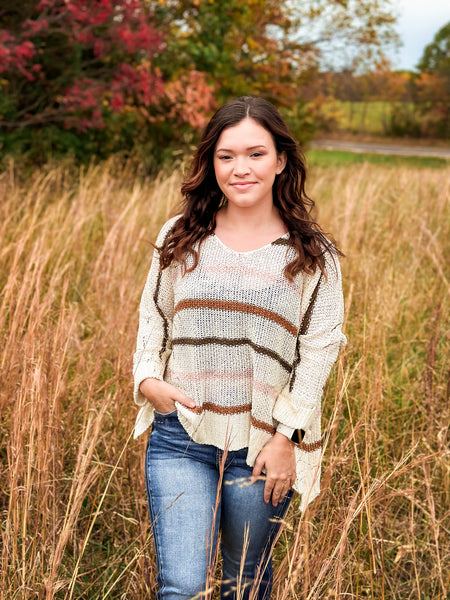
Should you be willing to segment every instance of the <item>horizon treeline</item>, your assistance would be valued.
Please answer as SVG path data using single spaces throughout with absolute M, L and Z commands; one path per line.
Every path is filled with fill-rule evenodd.
M 106 0 L 94 3 L 83 0 L 32 0 L 22 3 L 5 0 L 0 17 L 0 153 L 27 156 L 33 162 L 43 163 L 49 158 L 72 154 L 78 163 L 120 152 L 158 165 L 173 157 L 173 151 L 182 152 L 195 142 L 199 132 L 215 109 L 232 97 L 251 94 L 262 95 L 279 107 L 297 137 L 303 142 L 307 142 L 321 125 L 317 96 L 323 94 L 323 80 L 343 81 L 347 93 L 360 86 L 362 74 L 380 84 L 380 77 L 389 80 L 383 88 L 387 100 L 398 101 L 400 84 L 390 72 L 383 53 L 396 42 L 394 9 L 390 0 L 364 0 L 346 3 L 323 0 L 281 4 L 275 0 L 231 0 L 215 2 L 200 0 Z M 439 123 L 444 122 L 448 105 L 441 91 L 448 90 L 449 73 L 437 51 L 449 36 L 448 27 L 441 30 L 433 48 L 424 53 L 419 83 L 414 82 L 421 115 L 433 104 L 433 117 L 426 127 L 415 128 L 414 134 L 444 136 L 449 134 Z M 335 58 L 345 54 L 345 61 L 339 64 Z

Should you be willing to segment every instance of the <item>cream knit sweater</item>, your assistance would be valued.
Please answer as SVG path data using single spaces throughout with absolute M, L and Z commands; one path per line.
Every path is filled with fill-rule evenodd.
M 295 256 L 287 234 L 255 251 L 237 252 L 226 247 L 213 233 L 201 244 L 199 264 L 193 271 L 183 275 L 182 265 L 173 263 L 163 271 L 159 271 L 159 256 L 156 250 L 142 296 L 136 352 L 134 356 L 135 402 L 141 407 L 135 425 L 135 438 L 153 423 L 153 408 L 139 390 L 140 383 L 147 377 L 154 377 L 171 383 L 196 402 L 196 410 L 176 403 L 179 421 L 194 441 L 232 450 L 248 447 L 247 463 L 252 467 L 258 454 L 276 431 L 303 430 L 303 441 L 296 446 L 297 478 L 293 488 L 302 494 L 302 509 L 319 494 L 322 445 L 320 424 L 322 391 L 339 349 L 347 341 L 341 330 L 343 319 L 343 301 L 338 257 L 327 253 L 325 278 L 318 268 L 313 276 L 300 273 L 291 284 L 284 275 L 283 269 Z M 155 244 L 159 247 L 178 216 L 174 217 L 163 226 Z

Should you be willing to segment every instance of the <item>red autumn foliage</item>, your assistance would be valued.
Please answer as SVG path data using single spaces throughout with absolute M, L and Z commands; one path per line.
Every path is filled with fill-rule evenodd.
M 201 113 L 211 104 L 212 92 L 203 79 L 194 76 L 185 91 L 178 89 L 176 100 L 172 101 L 165 94 L 165 86 L 160 71 L 152 65 L 155 54 L 163 52 L 165 47 L 162 35 L 152 23 L 152 15 L 145 0 L 40 0 L 32 12 L 24 10 L 23 21 L 20 28 L 0 29 L 0 73 L 20 91 L 17 113 L 26 115 L 29 124 L 36 125 L 52 122 L 62 122 L 65 126 L 84 132 L 91 128 L 103 129 L 108 112 L 121 113 L 125 110 L 138 110 L 140 115 L 149 114 L 148 109 L 152 109 L 152 121 L 162 116 L 161 105 L 169 106 L 170 118 L 179 123 L 202 123 Z M 199 88 L 198 94 L 199 104 L 196 108 L 191 102 L 197 81 Z M 31 87 L 19 83 L 25 79 Z M 40 106 L 40 112 L 36 112 L 35 106 Z
M 28 40 L 21 41 L 16 39 L 8 30 L 0 30 L 0 73 L 4 73 L 12 68 L 18 71 L 24 77 L 30 81 L 34 81 L 34 76 L 32 72 L 33 68 L 29 64 L 36 54 L 36 50 L 33 43 Z
M 197 71 L 192 71 L 188 74 L 182 74 L 180 78 L 167 84 L 165 95 L 169 103 L 167 117 L 174 119 L 176 123 L 180 125 L 186 122 L 195 128 L 203 128 L 206 124 L 207 120 L 206 115 L 215 108 L 215 103 L 211 95 L 211 91 L 206 81 L 205 74 Z

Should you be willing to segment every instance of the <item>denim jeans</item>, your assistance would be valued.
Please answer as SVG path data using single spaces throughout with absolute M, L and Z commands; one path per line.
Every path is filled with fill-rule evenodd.
M 213 446 L 194 443 L 179 422 L 175 412 L 164 415 L 155 412 L 155 419 L 147 447 L 145 466 L 148 501 L 158 567 L 158 600 L 183 600 L 212 597 L 206 589 L 209 575 L 214 576 L 214 560 L 219 530 L 223 570 L 220 596 L 224 600 L 247 600 L 253 587 L 252 599 L 269 600 L 273 581 L 271 558 L 272 547 L 292 497 L 292 491 L 275 507 L 263 501 L 264 481 L 260 480 L 249 486 L 252 469 L 246 463 L 247 448 L 227 453 Z

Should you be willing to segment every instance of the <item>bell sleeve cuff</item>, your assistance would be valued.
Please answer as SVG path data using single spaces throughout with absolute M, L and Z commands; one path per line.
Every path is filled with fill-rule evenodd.
M 145 408 L 147 400 L 139 390 L 140 385 L 145 378 L 154 378 L 163 380 L 166 364 L 172 349 L 172 334 L 174 294 L 173 287 L 173 264 L 161 271 L 160 269 L 159 251 L 155 248 L 151 265 L 141 299 L 139 311 L 139 324 L 136 349 L 133 359 L 134 393 L 134 400 L 137 405 Z M 174 217 L 163 226 L 156 240 L 156 246 L 160 247 L 175 221 L 179 217 Z
M 337 256 L 327 251 L 325 267 L 325 274 L 319 273 L 309 279 L 304 292 L 305 304 L 302 308 L 303 316 L 297 340 L 296 357 L 288 383 L 278 396 L 273 411 L 273 418 L 283 425 L 306 432 L 310 431 L 312 425 L 320 414 L 322 393 L 332 367 L 336 360 L 340 348 L 346 344 L 346 338 L 342 331 L 344 311 L 340 268 Z

